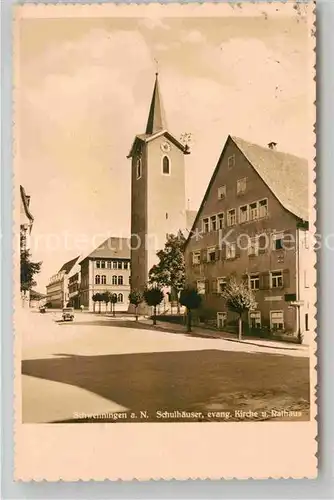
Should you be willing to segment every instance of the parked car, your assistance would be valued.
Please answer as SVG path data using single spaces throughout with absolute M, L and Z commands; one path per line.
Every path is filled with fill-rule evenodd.
M 63 310 L 62 317 L 63 321 L 73 321 L 74 319 L 74 315 L 73 308 L 71 307 L 65 307 L 67 308 L 63 308 Z
M 46 313 L 46 307 L 44 306 L 40 306 L 39 309 L 40 313 Z

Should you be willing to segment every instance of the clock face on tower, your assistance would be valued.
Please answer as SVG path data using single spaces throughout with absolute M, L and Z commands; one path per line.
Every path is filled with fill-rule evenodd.
M 161 150 L 166 153 L 170 151 L 171 149 L 171 147 L 169 143 L 167 142 L 163 142 L 160 147 L 161 147 Z

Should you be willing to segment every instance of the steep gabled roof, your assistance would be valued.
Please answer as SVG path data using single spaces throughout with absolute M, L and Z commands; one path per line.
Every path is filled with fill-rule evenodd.
M 77 256 L 77 257 L 67 262 L 59 269 L 58 273 L 63 272 L 65 272 L 65 274 L 68 274 L 72 269 L 78 260 L 79 258 L 79 256 Z
M 244 155 L 284 208 L 299 218 L 304 220 L 308 220 L 308 164 L 307 160 L 297 156 L 254 144 L 237 137 L 232 137 L 233 141 Z
M 235 144 L 268 187 L 284 208 L 300 219 L 308 221 L 308 164 L 307 160 L 293 155 L 254 144 L 237 137 L 233 137 L 229 135 L 226 141 L 212 176 L 210 180 L 204 196 L 188 237 L 188 242 L 198 220 L 220 167 L 221 162 L 228 144 L 231 141 Z
M 163 107 L 158 76 L 158 73 L 156 73 L 156 78 L 150 107 L 148 119 L 146 129 L 146 134 L 154 134 L 157 132 L 167 129 L 166 119 Z
M 93 259 L 104 258 L 109 259 L 113 258 L 118 259 L 130 259 L 130 251 L 131 247 L 130 238 L 111 237 L 106 240 L 88 255 L 82 259 L 80 263 L 87 259 Z

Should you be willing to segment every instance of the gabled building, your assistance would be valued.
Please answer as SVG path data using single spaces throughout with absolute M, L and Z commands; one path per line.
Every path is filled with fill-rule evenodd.
M 61 308 L 66 307 L 69 301 L 68 277 L 73 268 L 79 260 L 79 256 L 75 257 L 77 258 L 72 259 L 64 264 L 59 270 L 56 274 L 51 277 L 49 283 L 46 288 L 47 292 L 47 303 L 53 308 Z
M 29 250 L 29 237 L 31 233 L 33 225 L 34 219 L 30 210 L 30 196 L 26 194 L 23 186 L 20 186 L 20 251 Z M 21 303 L 23 307 L 29 307 L 30 295 L 29 290 L 21 290 Z
M 241 139 L 229 136 L 226 142 L 203 199 L 185 247 L 186 271 L 187 283 L 196 286 L 199 292 L 203 294 L 203 305 L 216 319 L 218 327 L 222 328 L 235 320 L 234 314 L 228 311 L 221 295 L 227 280 L 232 274 L 248 282 L 249 286 L 254 292 L 257 304 L 256 310 L 249 313 L 248 321 L 252 328 L 266 327 L 294 335 L 300 330 L 305 333 L 309 328 L 311 310 L 310 295 L 312 271 L 309 267 L 308 216 L 308 165 L 306 160 L 276 150 L 276 143 L 270 143 L 266 148 Z
M 129 303 L 128 298 L 130 290 L 130 239 L 126 238 L 111 237 L 106 240 L 87 256 L 79 262 L 81 269 L 80 300 L 80 304 L 90 311 L 94 311 L 95 305 L 92 297 L 97 293 L 109 292 L 117 295 L 117 303 L 115 306 L 115 311 L 127 311 Z M 96 310 L 105 310 L 106 304 L 102 303 L 96 306 Z

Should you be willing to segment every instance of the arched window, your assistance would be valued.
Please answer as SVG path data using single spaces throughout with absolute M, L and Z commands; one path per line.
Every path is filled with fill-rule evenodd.
M 119 293 L 117 297 L 117 301 L 120 303 L 124 302 L 123 301 L 123 294 L 121 293 Z
M 120 275 L 118 277 L 118 285 L 123 285 L 123 277 L 124 276 Z
M 162 162 L 162 170 L 163 174 L 168 175 L 170 174 L 170 158 L 169 160 L 168 156 L 164 156 Z
M 112 277 L 112 283 L 113 285 L 117 285 L 117 277 L 118 276 L 114 275 Z
M 100 284 L 100 275 L 96 275 L 95 278 L 95 284 Z
M 101 278 L 101 284 L 106 284 L 106 275 L 102 275 Z
M 136 178 L 139 179 L 142 175 L 142 162 L 141 158 L 138 158 L 136 161 Z

